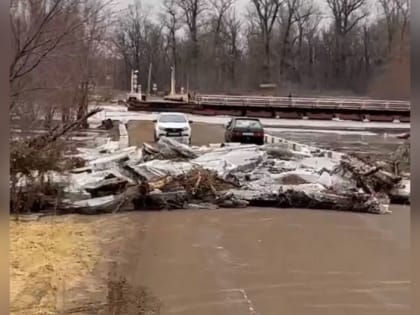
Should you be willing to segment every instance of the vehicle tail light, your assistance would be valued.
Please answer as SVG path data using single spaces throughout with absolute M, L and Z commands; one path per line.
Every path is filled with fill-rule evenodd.
M 242 136 L 242 132 L 236 131 L 232 133 L 234 134 L 232 135 L 237 136 Z
M 259 137 L 263 137 L 264 135 L 264 133 L 262 132 L 259 132 L 255 133 L 255 136 Z

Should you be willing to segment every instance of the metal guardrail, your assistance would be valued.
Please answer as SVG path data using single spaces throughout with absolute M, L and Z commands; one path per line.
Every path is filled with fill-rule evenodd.
M 314 108 L 337 109 L 371 110 L 398 111 L 410 111 L 410 102 L 404 101 L 377 100 L 363 99 L 348 99 L 326 98 L 303 98 L 275 97 L 253 96 L 237 96 L 215 95 L 199 95 L 195 98 L 198 104 L 218 106 L 245 106 L 260 107 L 291 108 Z

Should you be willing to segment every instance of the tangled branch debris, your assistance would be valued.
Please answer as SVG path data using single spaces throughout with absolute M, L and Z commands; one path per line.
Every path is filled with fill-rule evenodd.
M 49 131 L 49 132 L 36 137 L 30 138 L 26 141 L 26 146 L 35 150 L 41 150 L 58 140 L 61 137 L 65 135 L 79 126 L 84 122 L 90 117 L 103 110 L 101 108 L 97 108 L 92 110 L 75 121 L 65 124 L 61 126 L 57 126 Z
M 364 192 L 369 194 L 373 194 L 377 192 L 389 192 L 397 183 L 401 181 L 401 177 L 398 177 L 384 170 L 379 166 L 374 166 L 367 164 L 361 160 L 355 157 L 347 156 L 341 160 L 340 165 L 337 169 L 337 172 L 341 172 L 341 174 L 345 176 L 348 173 L 350 173 L 351 178 L 356 182 L 358 187 L 362 188 Z
M 52 171 L 59 172 L 64 172 L 70 168 L 82 166 L 82 161 L 75 157 L 68 159 L 64 158 L 65 145 L 60 139 L 67 134 L 76 128 L 89 117 L 101 111 L 103 109 L 94 109 L 76 121 L 65 124 L 61 127 L 57 126 L 46 133 L 41 135 L 28 138 L 24 140 L 15 140 L 10 143 L 10 191 L 11 195 L 10 202 L 11 211 L 17 213 L 36 211 L 56 207 L 60 193 L 58 193 L 62 188 L 45 175 Z
M 208 170 L 201 167 L 196 167 L 198 168 L 194 168 L 185 174 L 179 175 L 166 182 L 166 184 L 161 187 L 161 190 L 166 192 L 173 191 L 181 190 L 185 190 L 187 194 L 193 198 L 201 199 L 205 199 L 209 197 L 217 197 L 219 191 L 223 191 L 232 188 L 232 184 L 228 183 L 219 177 L 215 171 Z

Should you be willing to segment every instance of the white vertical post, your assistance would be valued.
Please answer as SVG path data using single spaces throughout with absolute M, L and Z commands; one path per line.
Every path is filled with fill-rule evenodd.
M 171 82 L 170 95 L 175 95 L 176 91 L 175 93 L 175 69 L 172 65 L 171 70 Z
M 132 68 L 131 73 L 131 84 L 130 89 L 131 87 L 131 93 L 134 93 L 134 72 Z
M 138 91 L 137 92 L 138 71 L 136 70 L 133 71 L 132 80 L 132 93 L 137 93 Z
M 151 85 L 151 81 L 152 67 L 152 63 L 150 63 L 149 67 L 148 80 L 147 87 L 147 91 L 146 95 L 149 96 L 150 96 Z
M 187 73 L 187 94 L 189 94 L 189 76 Z

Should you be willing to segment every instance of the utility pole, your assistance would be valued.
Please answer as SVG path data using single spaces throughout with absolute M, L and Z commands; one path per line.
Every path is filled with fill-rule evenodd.
M 152 67 L 152 63 L 150 63 L 149 68 L 148 79 L 147 92 L 147 96 L 150 96 L 151 85 L 151 81 Z
M 130 93 L 134 93 L 134 72 L 132 68 L 131 73 L 131 75 L 130 80 L 131 78 L 130 87 Z
M 132 70 L 131 73 L 131 93 L 138 93 L 138 70 Z
M 187 94 L 189 94 L 189 76 L 187 73 Z
M 175 84 L 175 69 L 173 65 L 171 68 L 171 80 L 170 95 L 175 95 L 176 91 L 174 90 L 176 89 Z

